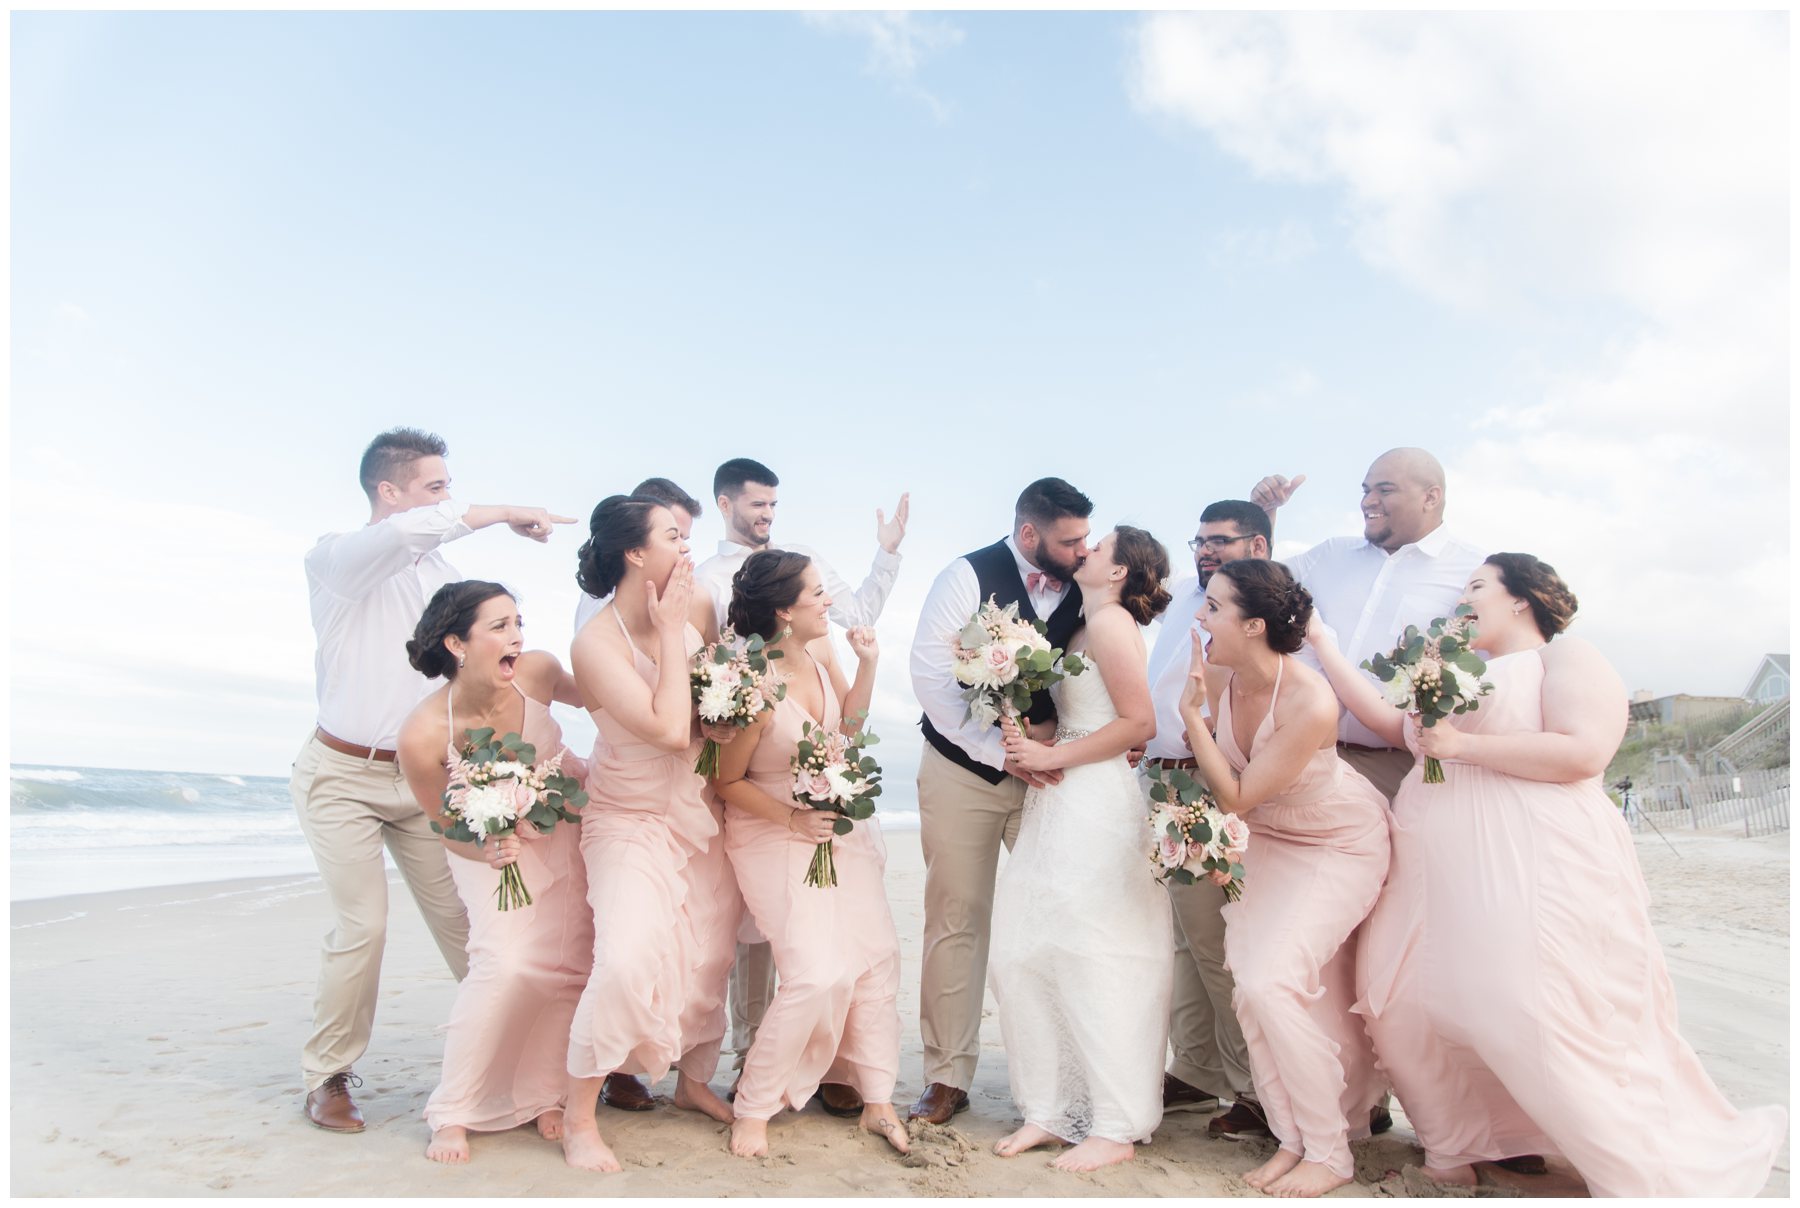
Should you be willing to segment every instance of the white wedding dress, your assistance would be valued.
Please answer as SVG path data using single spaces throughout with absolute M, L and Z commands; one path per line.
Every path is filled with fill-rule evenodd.
M 1151 867 L 1147 800 L 1136 775 L 1122 756 L 1068 769 L 1058 785 L 1028 789 L 1018 838 L 998 881 L 992 920 L 989 979 L 998 1007 L 1013 1099 L 1026 1122 L 1073 1143 L 1091 1135 L 1126 1143 L 1147 1140 L 1161 1120 L 1163 1073 L 1173 971 L 1173 947 L 1169 902 Z M 1052 686 L 1059 717 L 1059 742 L 1091 733 L 1118 717 L 1097 668 Z

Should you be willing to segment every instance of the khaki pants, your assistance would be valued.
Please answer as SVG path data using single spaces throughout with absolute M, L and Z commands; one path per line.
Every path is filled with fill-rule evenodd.
M 1012 776 L 993 786 L 947 759 L 928 744 L 923 749 L 917 781 L 923 851 L 926 865 L 925 918 L 920 1007 L 925 1081 L 943 1083 L 966 1091 L 972 1086 L 978 1055 L 991 917 L 999 852 L 1003 843 L 1010 850 L 1018 834 L 1026 785 Z
M 1171 882 L 1167 886 L 1173 918 L 1176 949 L 1170 1032 L 1173 1060 L 1168 1072 L 1190 1086 L 1230 1098 L 1255 1097 L 1245 1041 L 1232 1004 L 1233 978 L 1224 963 L 1225 922 L 1220 911 L 1226 900 L 1222 890 L 1209 882 L 1182 885 Z
M 1337 748 L 1339 758 L 1363 775 L 1386 798 L 1391 807 L 1399 787 L 1415 763 L 1412 752 L 1402 749 L 1371 751 L 1349 749 L 1341 745 Z
M 729 985 L 731 1045 L 736 1055 L 733 1068 L 740 1069 L 775 993 L 776 977 L 771 944 L 765 941 L 749 945 L 740 941 L 736 946 L 736 954 Z
M 324 942 L 312 1031 L 303 1048 L 302 1072 L 309 1093 L 335 1074 L 350 1069 L 366 1050 L 372 1030 L 387 921 L 388 880 L 382 856 L 384 843 L 401 872 L 453 975 L 460 981 L 467 973 L 468 917 L 450 875 L 446 853 L 395 764 L 343 755 L 310 738 L 293 765 L 290 788 L 302 830 L 311 848 L 336 917 Z

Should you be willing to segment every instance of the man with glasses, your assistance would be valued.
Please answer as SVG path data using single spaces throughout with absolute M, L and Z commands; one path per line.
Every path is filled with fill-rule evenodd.
M 1245 1042 L 1231 1003 L 1233 980 L 1224 963 L 1223 891 L 1208 881 L 1189 885 L 1168 884 L 1176 947 L 1170 1033 L 1173 1061 L 1164 1081 L 1164 1111 L 1211 1110 L 1218 1105 L 1219 1092 L 1228 1090 L 1234 1106 L 1209 1122 L 1209 1134 L 1221 1136 L 1267 1135 L 1269 1130 L 1255 1098 Z M 1272 530 L 1270 516 L 1255 503 L 1227 499 L 1206 506 L 1195 537 L 1186 543 L 1195 556 L 1196 579 L 1176 586 L 1149 661 L 1149 680 L 1156 712 L 1157 732 L 1146 747 L 1145 760 L 1162 768 L 1193 770 L 1196 766 L 1180 715 L 1179 703 L 1190 662 L 1192 633 L 1211 575 L 1225 562 L 1243 558 L 1269 559 Z

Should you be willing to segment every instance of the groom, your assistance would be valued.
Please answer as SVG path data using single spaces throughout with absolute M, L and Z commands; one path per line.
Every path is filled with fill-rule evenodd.
M 1080 621 L 1081 594 L 1071 577 L 1086 557 L 1092 501 L 1061 478 L 1043 478 L 1027 486 L 1017 500 L 1011 536 L 954 561 L 937 577 L 924 603 L 911 651 L 911 682 L 925 713 L 920 723 L 926 740 L 917 781 L 926 877 L 924 946 L 920 1005 L 926 1087 L 908 1116 L 940 1125 L 967 1107 L 976 1064 L 998 853 L 1002 842 L 1010 850 L 1019 830 L 1026 785 L 1059 781 L 1060 772 L 1034 777 L 1006 759 L 999 728 L 969 723 L 960 687 L 952 676 L 952 641 L 990 595 L 1002 606 L 1017 602 L 1020 617 L 1046 621 L 1050 644 L 1065 650 Z M 1027 717 L 1041 722 L 1054 713 L 1048 695 L 1039 693 Z

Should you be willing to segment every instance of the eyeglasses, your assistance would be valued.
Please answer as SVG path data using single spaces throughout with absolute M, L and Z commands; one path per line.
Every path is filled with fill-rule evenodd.
M 1185 542 L 1190 550 L 1197 553 L 1201 547 L 1215 551 L 1220 550 L 1232 544 L 1251 539 L 1258 534 L 1247 534 L 1238 536 L 1229 537 L 1216 535 L 1204 538 L 1195 538 Z

